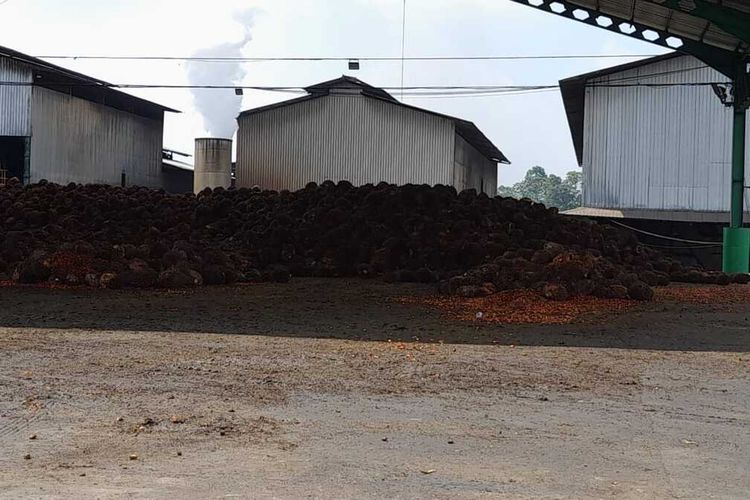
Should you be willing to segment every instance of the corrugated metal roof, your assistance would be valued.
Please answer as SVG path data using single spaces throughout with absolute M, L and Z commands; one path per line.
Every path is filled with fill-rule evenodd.
M 162 114 L 166 111 L 180 113 L 178 111 L 144 99 L 139 98 L 112 88 L 111 84 L 47 62 L 6 47 L 0 46 L 0 57 L 20 63 L 33 69 L 34 75 L 34 85 L 61 92 L 93 102 L 138 115 L 152 118 Z
M 737 0 L 564 0 L 563 3 L 594 10 L 600 13 L 644 25 L 697 42 L 704 43 L 714 47 L 732 52 L 750 53 L 750 2 Z
M 428 110 L 396 101 L 384 100 L 387 102 L 402 107 L 452 120 L 455 124 L 457 133 L 473 146 L 479 150 L 484 156 L 491 160 L 499 163 L 510 164 L 507 158 L 481 131 L 474 123 L 466 120 Z M 366 94 L 369 97 L 380 99 L 381 98 Z
M 176 160 L 175 156 L 186 158 L 192 157 L 193 155 L 165 148 L 162 148 L 162 164 L 163 170 L 171 168 L 189 171 L 194 171 L 194 166 L 184 161 Z
M 162 162 L 163 166 L 193 172 L 194 170 L 194 166 L 177 160 L 165 159 L 163 157 Z
M 566 3 L 588 8 L 612 16 L 642 24 L 698 42 L 704 43 L 724 50 L 748 53 L 750 33 L 750 3 L 746 1 L 730 0 L 567 0 Z M 728 19 L 729 15 L 735 19 Z
M 695 56 L 732 79 L 748 80 L 745 70 L 745 64 L 750 61 L 750 1 L 745 0 L 537 0 L 510 0 L 518 3 L 592 26 L 672 49 Z
M 361 89 L 363 93 L 394 102 L 398 102 L 393 96 L 384 90 L 373 86 L 354 77 L 343 75 L 342 77 L 304 88 L 308 93 L 313 95 L 321 93 L 328 94 L 330 90 L 346 88 L 348 87 Z
M 287 100 L 272 104 L 247 110 L 240 113 L 238 117 L 242 117 L 267 111 L 307 101 L 321 97 L 320 95 L 306 95 L 298 98 Z
M 310 95 L 244 111 L 238 117 L 242 117 L 300 103 L 329 95 L 330 90 L 346 88 L 360 88 L 362 94 L 373 99 L 377 99 L 390 104 L 448 119 L 454 122 L 457 133 L 478 150 L 487 158 L 498 163 L 511 164 L 508 159 L 473 122 L 402 103 L 383 90 L 351 77 L 343 76 L 343 77 L 311 86 L 306 88 Z

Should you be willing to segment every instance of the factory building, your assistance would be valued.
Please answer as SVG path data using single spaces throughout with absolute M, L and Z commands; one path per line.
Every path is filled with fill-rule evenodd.
M 164 113 L 173 110 L 113 89 L 106 83 L 0 46 L 0 157 L 0 179 L 16 177 L 24 183 L 34 183 L 43 179 L 58 183 L 89 183 L 139 185 L 151 187 L 163 187 L 162 149 Z
M 507 157 L 471 122 L 401 103 L 384 90 L 369 85 L 355 78 L 345 77 L 308 87 L 306 96 L 242 112 L 239 117 L 236 182 L 238 187 L 258 186 L 265 189 L 296 190 L 311 182 L 347 180 L 355 185 L 383 182 L 398 184 L 437 184 L 452 185 L 459 191 L 470 187 L 494 197 L 497 187 L 498 163 L 509 164 Z
M 192 193 L 194 186 L 194 166 L 189 162 L 192 155 L 169 149 L 164 149 L 162 153 L 162 173 L 161 186 L 167 193 L 178 194 Z
M 569 212 L 573 214 L 638 220 L 729 223 L 732 137 L 732 109 L 723 105 L 717 96 L 727 78 L 692 56 L 674 53 L 578 76 L 561 81 L 561 90 L 578 161 L 583 169 L 583 207 Z M 750 197 L 745 197 L 745 212 L 750 211 Z M 746 174 L 745 186 L 750 186 L 750 169 Z M 750 149 L 746 162 L 750 162 Z

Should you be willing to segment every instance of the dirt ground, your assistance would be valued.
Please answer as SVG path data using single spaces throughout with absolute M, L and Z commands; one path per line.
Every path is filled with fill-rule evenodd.
M 748 498 L 750 486 L 750 303 L 703 305 L 664 301 L 638 306 L 630 311 L 557 326 L 490 324 L 449 319 L 434 310 L 398 298 L 430 294 L 431 288 L 349 280 L 296 280 L 290 284 L 198 289 L 189 292 L 70 290 L 0 287 L 0 498 Z

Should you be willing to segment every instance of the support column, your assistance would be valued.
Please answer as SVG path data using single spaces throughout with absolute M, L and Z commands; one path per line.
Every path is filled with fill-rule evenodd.
M 744 108 L 736 106 L 734 110 L 732 160 L 731 211 L 730 227 L 724 229 L 723 271 L 729 273 L 747 273 L 750 269 L 750 229 L 743 227 L 745 176 L 746 112 Z
M 741 228 L 743 224 L 745 179 L 745 167 L 744 169 L 745 155 L 746 121 L 746 110 L 735 108 L 734 113 L 732 160 L 732 177 L 731 200 L 731 228 Z
M 31 137 L 24 137 L 24 156 L 23 173 L 20 179 L 23 185 L 31 184 Z

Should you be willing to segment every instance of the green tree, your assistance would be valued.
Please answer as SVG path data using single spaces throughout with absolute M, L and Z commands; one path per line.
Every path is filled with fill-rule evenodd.
M 555 175 L 548 175 L 542 166 L 534 166 L 526 174 L 524 180 L 511 186 L 500 186 L 498 190 L 498 196 L 521 198 L 528 198 L 551 207 L 556 207 L 562 210 L 567 210 L 581 206 L 581 173 L 574 171 L 568 172 L 564 179 Z

